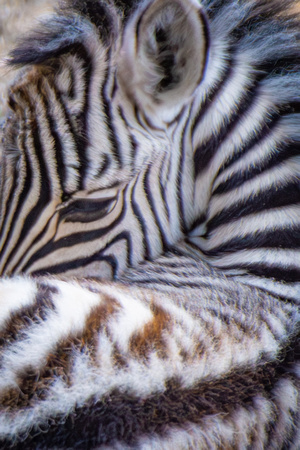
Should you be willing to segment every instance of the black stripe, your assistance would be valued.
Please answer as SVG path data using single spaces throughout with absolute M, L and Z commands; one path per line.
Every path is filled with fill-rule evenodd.
M 127 249 L 127 266 L 129 267 L 133 265 L 132 257 L 133 253 L 133 246 L 131 230 L 129 231 L 124 231 L 120 233 L 112 240 L 110 242 L 105 248 L 104 250 L 107 250 L 117 242 L 124 240 L 126 241 Z M 116 273 L 115 276 L 116 278 Z
M 41 242 L 44 237 L 48 232 L 49 231 L 49 227 L 53 225 L 52 223 L 51 225 L 51 220 L 53 216 L 48 220 L 48 221 L 43 229 L 41 229 L 41 230 L 31 244 L 31 248 L 32 248 L 37 244 L 35 243 Z M 26 273 L 30 267 L 31 263 L 35 262 L 34 254 L 30 259 L 25 265 L 22 269 L 22 273 Z M 56 230 L 57 232 L 57 228 L 56 226 Z M 22 262 L 21 260 L 20 264 Z
M 101 3 L 92 1 L 83 1 L 79 0 L 72 2 L 72 7 L 78 9 L 79 14 L 86 17 L 96 28 L 100 36 L 102 42 L 103 42 L 108 46 L 111 42 L 111 37 L 113 36 L 114 26 L 114 17 L 110 9 L 105 3 Z M 94 32 L 96 31 L 94 28 Z
M 206 214 L 203 214 L 203 213 L 195 220 L 194 221 L 190 227 L 190 228 L 191 229 L 187 230 L 188 234 L 191 234 L 193 230 L 200 226 L 201 225 L 206 222 L 207 218 Z
M 100 251 L 86 257 L 76 259 L 51 266 L 32 272 L 32 276 L 40 276 L 49 273 L 53 275 L 62 273 L 80 268 L 83 268 L 95 262 L 104 261 L 108 263 L 111 267 L 112 273 L 112 278 L 116 280 L 118 275 L 119 269 L 119 265 L 118 258 L 114 254 L 106 255 L 102 253 L 108 250 L 117 242 L 124 240 L 126 241 L 127 249 L 127 267 L 131 266 L 132 264 L 131 256 L 133 252 L 132 240 L 130 232 L 124 231 L 115 237 L 104 247 Z M 99 279 L 101 279 L 101 273 L 98 274 Z
M 256 68 L 261 71 L 267 74 L 273 73 L 272 74 L 273 77 L 278 77 L 280 78 L 290 74 L 294 68 L 298 73 L 300 63 L 299 50 L 299 45 L 297 48 L 287 49 L 287 55 L 278 55 L 278 53 L 267 56 L 260 63 L 256 64 Z M 280 38 L 285 37 L 286 41 L 287 47 L 290 40 L 294 38 L 294 31 L 292 36 L 281 34 Z M 299 33 L 299 25 L 297 25 L 297 33 Z M 295 87 L 295 93 L 297 90 Z
M 130 158 L 132 170 L 132 173 L 134 173 L 134 168 L 136 156 L 137 156 L 138 152 L 139 145 L 133 134 L 130 134 L 129 132 L 129 138 L 131 147 Z
M 243 217 L 247 215 L 295 204 L 299 204 L 299 182 L 295 180 L 285 185 L 268 186 L 266 190 L 255 193 L 249 197 L 237 202 L 232 206 L 223 210 L 210 219 L 207 223 L 207 237 L 211 232 L 211 231 L 220 226 Z
M 222 14 L 222 9 L 225 5 L 232 4 L 232 1 L 224 0 L 202 0 L 203 7 L 204 7 L 207 14 L 210 20 L 212 20 L 217 16 Z
M 29 328 L 46 320 L 50 312 L 55 310 L 55 306 L 52 300 L 52 296 L 58 292 L 55 287 L 41 282 L 37 283 L 38 290 L 35 296 L 34 301 L 31 305 L 22 306 L 16 311 L 11 312 L 0 332 L 0 351 L 2 352 L 9 346 L 19 342 L 26 337 L 26 333 Z
M 119 215 L 113 223 L 106 227 L 90 231 L 77 232 L 70 235 L 62 238 L 56 241 L 51 240 L 45 245 L 38 250 L 29 260 L 26 265 L 23 269 L 23 271 L 27 271 L 36 261 L 60 249 L 69 248 L 78 244 L 82 244 L 93 241 L 99 242 L 100 239 L 114 229 L 123 219 L 125 215 L 126 211 L 126 205 L 123 201 L 123 206 L 121 211 Z
M 68 205 L 64 209 L 60 210 L 60 220 L 65 222 L 78 223 L 89 223 L 98 220 L 106 215 L 111 207 L 116 198 L 100 199 L 90 199 L 86 198 L 81 200 L 79 199 L 75 199 Z
M 119 88 L 117 80 L 117 72 L 115 71 L 113 79 L 113 83 L 110 95 L 111 99 L 111 101 L 114 101 L 115 96 Z M 118 108 L 120 108 L 119 106 Z
M 2 199 L 0 207 L 0 241 L 6 222 L 7 224 L 7 217 L 9 213 L 7 211 L 7 207 L 12 204 L 7 200 L 12 197 L 12 192 L 15 192 L 17 179 L 16 175 L 15 173 L 12 177 L 13 182 L 7 195 L 5 195 L 4 187 L 7 182 L 8 173 L 7 172 L 7 165 L 8 164 L 4 163 L 5 159 L 5 154 L 4 154 L 0 163 L 0 198 Z M 16 167 L 14 165 L 14 170 Z M 7 185 L 6 188 L 7 190 Z
M 216 134 L 213 133 L 207 141 L 196 148 L 194 155 L 194 161 L 196 176 L 197 176 L 205 170 L 210 162 L 217 152 L 221 144 L 229 134 L 233 131 L 235 127 L 239 125 L 243 117 L 251 108 L 257 99 L 257 82 L 253 82 L 252 89 L 247 91 L 241 98 L 233 110 L 230 116 L 224 116 L 221 127 Z
M 83 150 L 86 145 L 86 138 L 83 136 L 75 129 L 71 119 L 71 116 L 67 110 L 64 101 L 63 97 L 56 88 L 56 90 L 52 92 L 55 96 L 56 100 L 60 107 L 61 115 L 62 113 L 64 123 L 68 129 L 68 137 L 72 139 L 72 143 L 74 147 L 73 152 L 74 152 L 74 156 L 78 158 L 79 163 L 79 167 L 77 170 L 77 177 L 81 179 L 82 175 L 81 174 L 81 168 L 86 167 L 87 161 L 86 156 Z M 82 184 L 82 182 L 80 183 L 77 181 L 78 184 Z
M 295 225 L 294 227 L 290 226 L 285 228 L 262 231 L 253 230 L 253 233 L 231 239 L 224 243 L 219 247 L 215 247 L 205 252 L 206 255 L 217 256 L 227 252 L 239 251 L 245 249 L 251 249 L 262 248 L 271 249 L 275 248 L 286 249 L 300 249 L 300 226 Z M 223 241 L 226 241 L 225 236 Z
M 142 121 L 140 116 L 140 112 L 138 107 L 137 104 L 134 104 L 134 109 L 133 107 L 134 113 L 134 117 L 136 121 L 140 126 L 141 128 L 145 129 L 145 125 Z
M 120 106 L 118 106 L 118 113 L 120 117 L 123 122 L 126 129 L 128 133 L 129 138 L 129 142 L 131 146 L 130 156 L 130 160 L 133 166 L 137 154 L 138 146 L 139 146 L 137 141 L 134 135 L 130 131 L 130 126 L 127 120 L 126 119 L 123 108 Z
M 299 18 L 297 14 L 292 15 L 290 8 L 294 6 L 295 0 L 274 0 L 271 2 L 265 2 L 259 1 L 252 4 L 248 3 L 248 8 L 243 13 L 243 15 L 239 14 L 238 17 L 233 17 L 236 23 L 230 35 L 236 42 L 240 41 L 244 37 L 248 37 L 254 40 L 254 37 L 261 37 L 263 40 L 268 31 L 274 35 L 277 32 L 284 33 L 289 32 L 294 33 L 299 27 Z M 236 1 L 220 0 L 202 0 L 202 4 L 205 9 L 210 21 L 216 20 L 217 16 L 221 17 L 227 13 L 227 9 L 232 7 L 232 5 L 236 6 Z M 287 11 L 289 11 L 289 20 L 287 20 Z
M 269 31 L 275 37 L 274 42 L 279 33 L 282 38 L 288 36 L 287 31 L 295 32 L 295 29 L 292 29 L 292 16 L 287 21 L 287 11 L 289 11 L 289 7 L 293 6 L 293 0 L 284 0 L 284 2 L 275 1 L 269 2 L 272 10 L 268 8 L 264 10 L 260 2 L 256 2 L 259 10 L 255 11 L 255 3 L 253 10 L 246 14 L 244 16 L 230 34 L 234 38 L 237 43 L 244 38 L 248 38 L 251 32 L 251 37 L 255 36 L 253 44 L 256 48 L 264 45 L 264 40 L 267 32 Z M 263 69 L 260 65 L 259 67 L 267 73 L 271 72 L 277 64 L 279 65 L 280 58 L 273 57 L 274 59 L 271 67 Z M 280 22 L 279 17 L 275 16 L 285 12 L 285 17 L 282 15 L 284 22 Z M 294 26 L 298 29 L 300 23 L 295 21 Z M 287 30 L 290 26 L 291 30 Z
M 265 263 L 251 263 L 237 262 L 235 265 L 234 263 L 229 266 L 227 265 L 218 265 L 218 268 L 225 271 L 232 268 L 244 269 L 250 274 L 264 278 L 271 278 L 276 280 L 280 282 L 284 282 L 291 283 L 300 281 L 300 271 L 299 267 L 285 267 L 280 265 L 280 261 L 279 260 L 277 266 L 272 265 L 268 265 Z
M 229 176 L 226 180 L 219 184 L 217 188 L 213 191 L 212 195 L 226 193 L 230 191 L 235 189 L 240 186 L 245 182 L 252 179 L 266 170 L 269 170 L 292 157 L 298 156 L 300 153 L 300 145 L 297 143 L 293 143 L 287 146 L 283 145 L 282 146 L 281 150 L 277 145 L 277 149 L 270 149 L 268 156 L 258 161 L 256 159 L 255 164 L 250 162 L 248 166 L 243 170 L 239 170 L 239 172 L 235 172 Z M 300 173 L 300 167 L 299 170 Z
M 12 179 L 13 177 L 13 182 L 10 189 L 9 193 L 4 196 L 4 187 L 7 188 L 7 181 L 6 177 L 11 175 L 5 173 L 8 164 L 4 159 L 3 164 L 1 167 L 1 206 L 2 211 L 0 219 L 1 221 L 1 234 L 6 226 L 11 207 L 13 207 L 14 201 L 16 194 L 18 185 L 20 181 L 19 178 L 19 171 L 21 167 L 25 164 L 25 168 L 28 163 L 28 160 L 26 156 L 26 152 L 22 152 L 16 160 L 14 165 Z M 25 132 L 23 131 L 21 147 L 24 149 L 25 145 Z M 1 253 L 4 254 L 4 251 L 7 245 L 7 240 L 1 250 Z M 8 240 L 9 236 L 12 231 L 12 227 L 11 227 L 8 234 L 6 239 Z M 4 155 L 3 159 L 10 156 Z M 27 175 L 26 167 L 24 171 Z M 25 177 L 25 186 L 26 184 L 26 175 Z M 18 207 L 16 211 L 18 215 Z
M 54 166 L 57 172 L 58 177 L 60 186 L 61 186 L 65 192 L 66 168 L 66 164 L 64 158 L 64 147 L 62 143 L 61 139 L 57 130 L 57 123 L 50 112 L 50 105 L 48 99 L 44 95 L 40 94 L 40 98 L 43 105 L 43 109 L 45 110 L 46 124 L 44 121 L 42 126 L 46 127 L 49 126 L 49 130 L 54 142 L 54 147 L 55 157 L 54 162 L 55 162 Z M 43 92 L 39 83 L 37 87 L 38 93 Z
M 111 157 L 107 154 L 105 153 L 103 156 L 103 162 L 101 166 L 97 169 L 97 177 L 99 178 L 105 175 L 110 168 L 111 166 L 111 161 L 112 163 Z
M 118 270 L 118 263 L 117 258 L 113 255 L 106 256 L 96 253 L 88 257 L 80 258 L 74 260 L 57 264 L 53 266 L 49 266 L 43 269 L 32 272 L 31 276 L 38 276 L 50 274 L 52 275 L 61 274 L 70 270 L 74 270 L 83 268 L 91 264 L 96 261 L 104 261 L 108 263 L 111 267 L 112 273 L 112 277 L 115 278 Z M 101 280 L 101 273 L 99 273 L 99 277 Z
M 80 176 L 79 185 L 79 190 L 84 190 L 85 186 L 85 181 L 88 170 L 88 161 L 86 152 L 89 144 L 88 125 L 88 120 L 90 108 L 90 94 L 91 80 L 94 69 L 93 59 L 89 57 L 88 53 L 83 44 L 76 44 L 76 48 L 71 53 L 79 56 L 84 63 L 84 80 L 81 82 L 85 89 L 84 93 L 84 97 L 82 110 L 76 118 L 78 130 L 74 132 L 73 126 L 69 128 L 75 133 L 73 135 L 76 143 L 76 147 L 80 162 L 80 168 L 79 172 Z M 71 124 L 71 118 L 67 123 Z
M 23 166 L 22 168 L 26 174 L 24 178 L 24 184 L 18 200 L 13 219 L 13 223 L 18 223 L 18 218 L 21 212 L 21 209 L 24 204 L 32 185 L 32 180 L 33 174 L 30 162 L 28 156 L 26 149 L 23 153 Z M 2 254 L 4 254 L 8 245 L 10 244 L 10 240 L 14 230 L 15 230 L 14 226 L 11 226 L 7 234 L 6 240 L 2 248 Z M 5 264 L 3 268 L 3 272 L 4 272 L 11 259 L 14 255 L 18 249 L 18 248 L 15 244 L 14 248 L 10 249 L 10 253 Z M 23 143 L 24 150 L 26 146 L 25 137 Z M 11 192 L 11 197 L 15 196 L 14 192 Z M 18 174 L 16 169 L 15 174 L 16 179 Z M 18 242 L 20 242 L 20 238 L 19 236 Z
M 220 91 L 226 83 L 231 76 L 233 72 L 235 61 L 231 50 L 229 48 L 228 53 L 228 57 L 230 57 L 227 62 L 227 66 L 225 68 L 223 72 L 220 76 L 220 80 L 209 90 L 205 97 L 205 99 L 200 108 L 196 116 L 194 117 L 191 128 L 191 134 L 193 135 L 197 126 L 198 126 L 200 122 L 207 112 L 207 111 L 215 100 L 218 99 L 218 95 Z
M 276 410 L 282 411 L 282 392 L 279 397 L 276 392 L 281 380 L 288 380 L 296 386 L 296 380 L 292 373 L 295 363 L 299 362 L 300 346 L 300 336 L 298 333 L 284 349 L 275 361 L 267 362 L 269 355 L 262 355 L 255 368 L 242 368 L 219 379 L 195 384 L 189 388 L 183 388 L 174 378 L 168 381 L 163 392 L 155 393 L 142 399 L 134 394 L 116 389 L 100 398 L 94 397 L 85 402 L 84 406 L 75 406 L 73 411 L 69 412 L 68 416 L 61 414 L 55 416 L 49 415 L 48 423 L 44 423 L 42 433 L 38 425 L 33 426 L 32 432 L 25 435 L 14 435 L 14 449 L 35 448 L 52 448 L 56 447 L 88 449 L 103 445 L 115 446 L 118 441 L 125 445 L 136 447 L 142 438 L 167 438 L 172 427 L 179 428 L 187 433 L 191 423 L 202 427 L 206 418 L 218 416 L 231 420 L 242 407 L 248 410 L 257 409 L 256 398 L 263 398 L 270 402 L 270 406 Z M 267 435 L 273 435 L 277 425 L 273 415 L 266 423 L 264 428 Z M 294 423 L 281 438 L 281 443 L 288 444 L 290 432 L 298 426 Z M 11 445 L 11 441 L 3 438 L 0 442 L 1 448 L 7 448 Z M 289 423 L 293 424 L 293 414 L 290 410 L 288 414 Z M 280 427 L 280 414 L 278 418 Z
M 123 168 L 122 159 L 122 153 L 120 144 L 118 138 L 118 134 L 115 129 L 112 118 L 113 116 L 111 108 L 111 99 L 108 99 L 106 95 L 106 91 L 108 83 L 110 80 L 110 73 L 108 69 L 107 69 L 104 82 L 101 91 L 101 97 L 103 104 L 103 108 L 105 115 L 105 123 L 108 127 L 109 131 L 109 138 L 111 145 L 111 150 L 115 161 L 116 161 L 118 168 Z M 110 55 L 107 56 L 110 57 Z
M 289 103 L 283 106 L 282 116 L 287 116 L 291 114 L 300 114 L 300 101 L 297 101 L 295 98 L 293 101 L 289 101 Z
M 42 144 L 40 140 L 41 126 L 38 121 L 33 131 L 33 144 L 36 154 L 40 175 L 40 182 L 41 184 L 39 192 L 38 200 L 27 216 L 26 218 L 17 242 L 8 259 L 5 266 L 5 268 L 11 259 L 21 246 L 22 242 L 29 234 L 33 226 L 40 218 L 41 213 L 49 203 L 51 200 L 51 179 L 49 175 L 47 165 L 44 159 L 45 153 L 43 150 Z M 29 171 L 31 178 L 32 170 L 29 163 L 27 166 L 27 176 Z M 20 198 L 19 203 L 21 206 L 24 202 L 23 194 Z M 23 257 L 12 270 L 15 271 L 21 262 Z M 27 195 L 31 186 L 28 186 L 27 191 Z M 33 167 L 35 171 L 37 168 Z
M 77 181 L 78 186 L 77 189 L 80 190 L 80 185 L 82 187 L 84 183 L 83 180 L 83 174 L 88 163 L 86 153 L 87 140 L 85 135 L 83 135 L 82 130 L 76 130 L 72 122 L 71 117 L 65 106 L 63 98 L 57 90 L 55 92 L 57 102 L 58 102 L 61 108 L 61 112 L 64 117 L 63 119 L 67 128 L 68 126 L 69 137 L 72 137 L 72 143 L 74 146 L 74 151 L 73 149 L 75 155 L 78 159 L 79 163 L 79 167 L 77 170 L 77 177 L 79 181 Z
M 238 160 L 243 158 L 248 152 L 262 140 L 268 136 L 272 130 L 276 125 L 281 117 L 279 112 L 277 112 L 272 114 L 268 113 L 264 119 L 263 118 L 264 122 L 259 125 L 261 126 L 260 130 L 254 130 L 248 135 L 248 139 L 241 144 L 238 149 L 235 149 L 235 152 L 229 156 L 223 163 L 220 167 L 217 173 L 215 178 L 216 178 L 229 167 L 233 164 Z M 271 152 L 270 150 L 269 157 L 271 157 Z M 214 192 L 216 194 L 218 187 Z
M 182 182 L 183 168 L 185 161 L 185 147 L 184 142 L 189 124 L 189 120 L 187 120 L 183 129 L 180 142 L 180 157 L 179 166 L 177 170 L 177 178 L 176 182 L 177 194 L 177 206 L 179 214 L 180 224 L 180 230 L 184 233 L 188 232 L 188 226 L 185 220 L 183 200 L 183 195 L 182 193 L 185 189 L 184 183 Z M 190 173 L 191 179 L 192 177 L 194 181 L 195 173 Z M 192 170 L 196 167 L 194 166 Z
M 144 239 L 144 259 L 146 260 L 150 259 L 151 251 L 150 247 L 151 247 L 149 242 L 148 241 L 148 235 L 147 230 L 146 223 L 143 216 L 142 211 L 138 203 L 135 198 L 135 194 L 136 190 L 140 188 L 138 185 L 140 181 L 140 177 L 144 174 L 140 174 L 137 178 L 132 189 L 131 202 L 132 209 L 135 216 L 140 225 Z
M 168 242 L 168 238 L 164 231 L 160 218 L 155 206 L 157 202 L 161 202 L 162 198 L 154 198 L 152 194 L 151 188 L 151 184 L 149 178 L 150 178 L 151 170 L 152 166 L 148 166 L 144 176 L 143 183 L 145 194 L 147 199 L 156 224 L 157 225 L 157 229 L 159 233 L 160 239 L 162 246 L 163 250 L 165 251 L 167 250 L 169 246 Z M 161 193 L 161 188 L 160 191 Z
M 218 94 L 233 72 L 234 66 L 234 60 L 232 56 L 228 61 L 228 64 L 221 76 L 221 78 L 215 86 L 208 92 L 206 97 L 198 112 L 193 121 L 191 128 L 191 134 L 193 135 L 196 128 L 204 116 L 207 112 L 214 100 L 218 98 Z
M 170 210 L 166 196 L 165 187 L 162 182 L 163 178 L 163 172 L 165 168 L 165 164 L 168 164 L 168 171 L 167 175 L 165 179 L 169 181 L 169 177 L 171 166 L 171 164 L 170 159 L 166 153 L 163 158 L 163 160 L 160 167 L 159 180 L 158 179 L 161 197 L 167 216 L 168 221 L 170 221 Z

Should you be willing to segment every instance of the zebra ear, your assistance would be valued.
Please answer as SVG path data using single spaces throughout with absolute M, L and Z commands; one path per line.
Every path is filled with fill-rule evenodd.
M 120 81 L 130 97 L 134 96 L 140 106 L 155 106 L 156 110 L 159 105 L 163 107 L 177 106 L 189 97 L 198 85 L 203 75 L 207 53 L 207 32 L 205 19 L 199 4 L 196 0 L 155 0 L 145 6 L 142 11 L 138 11 L 133 21 L 128 23 L 124 33 L 123 43 L 118 71 Z

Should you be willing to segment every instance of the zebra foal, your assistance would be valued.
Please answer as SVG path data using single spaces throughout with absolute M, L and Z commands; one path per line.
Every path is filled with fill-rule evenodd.
M 78 0 L 66 3 L 13 51 L 8 64 L 20 67 L 20 74 L 10 90 L 8 101 L 11 111 L 2 132 L 0 231 L 0 353 L 0 444 L 2 448 L 296 448 L 300 446 L 299 369 L 299 220 L 299 22 L 294 1 L 151 0 L 140 2 Z

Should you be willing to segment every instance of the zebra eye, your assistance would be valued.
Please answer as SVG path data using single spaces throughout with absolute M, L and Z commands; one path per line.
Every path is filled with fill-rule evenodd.
M 79 222 L 86 223 L 95 221 L 100 219 L 109 213 L 115 205 L 116 201 L 115 197 L 110 199 L 77 199 L 69 201 L 66 206 L 62 206 L 59 211 L 60 219 L 66 222 Z

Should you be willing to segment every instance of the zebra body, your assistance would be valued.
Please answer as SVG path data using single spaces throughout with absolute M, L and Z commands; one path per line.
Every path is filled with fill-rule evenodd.
M 299 313 L 293 305 L 283 302 L 263 292 L 229 280 L 190 257 L 169 254 L 143 268 L 150 273 L 169 271 L 170 265 L 177 268 L 176 279 L 184 287 L 177 287 L 173 274 L 174 287 L 167 290 L 141 287 L 137 284 L 102 282 L 81 279 L 67 281 L 49 277 L 36 279 L 20 277 L 1 280 L 1 385 L 0 436 L 1 448 L 84 448 L 211 448 L 297 448 L 299 444 L 300 415 L 299 400 Z M 188 272 L 190 279 L 197 278 L 197 286 L 184 286 Z
M 0 373 L 0 446 L 4 448 L 292 448 L 300 447 L 299 324 L 300 277 L 299 196 L 300 165 L 299 152 L 299 21 L 295 1 L 149 0 L 142 2 L 76 0 L 65 5 L 19 45 L 11 54 L 10 65 L 23 66 L 10 92 L 8 102 L 11 109 L 2 133 L 0 228 Z
M 296 38 L 297 18 L 287 12 L 284 25 L 278 16 L 295 2 L 274 2 L 272 15 L 268 4 L 248 2 L 221 4 L 208 0 L 200 5 L 196 2 L 165 4 L 159 1 L 142 3 L 123 25 L 120 14 L 111 6 L 89 4 L 85 17 L 74 10 L 66 10 L 65 15 L 55 18 L 15 50 L 12 57 L 13 64 L 34 65 L 12 89 L 10 103 L 15 112 L 7 126 L 3 170 L 3 195 L 1 237 L 1 270 L 3 274 L 26 273 L 62 273 L 85 276 L 118 277 L 128 266 L 132 267 L 146 259 L 153 259 L 184 238 L 201 250 L 208 262 L 232 274 L 240 274 L 247 282 L 249 273 L 283 297 L 299 298 L 299 185 L 298 42 Z M 277 287 L 272 278 L 293 284 L 287 289 Z M 35 126 L 25 128 L 30 120 Z M 17 170 L 14 155 L 21 167 Z

